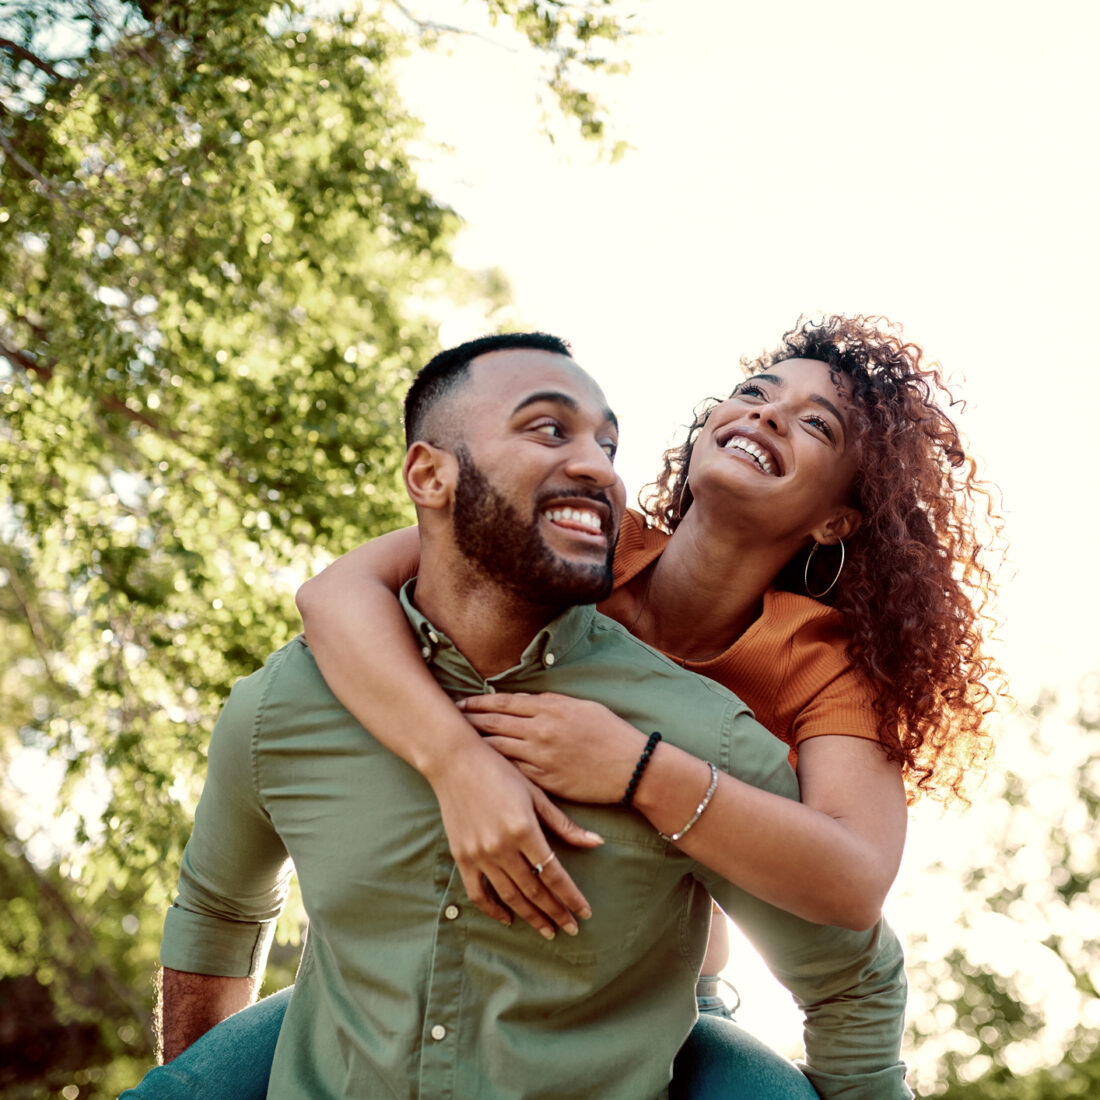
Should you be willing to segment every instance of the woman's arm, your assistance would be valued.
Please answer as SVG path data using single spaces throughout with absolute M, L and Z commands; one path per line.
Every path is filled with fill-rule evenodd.
M 382 536 L 342 557 L 302 587 L 296 597 L 308 642 L 328 685 L 345 706 L 379 740 L 428 779 L 437 797 L 450 846 L 470 899 L 491 917 L 510 924 L 509 908 L 550 939 L 558 926 L 573 935 L 577 929 L 575 916 L 588 917 L 589 904 L 557 860 L 537 877 L 531 866 L 547 858 L 549 847 L 539 819 L 570 843 L 589 847 L 601 843 L 600 837 L 574 824 L 542 791 L 486 745 L 437 684 L 423 660 L 395 594 L 416 572 L 419 562 L 419 539 L 414 527 Z M 493 790 L 493 799 L 483 797 L 487 788 Z M 489 883 L 503 907 L 485 887 Z
M 888 761 L 876 742 L 856 737 L 819 735 L 801 744 L 798 769 L 803 802 L 792 802 L 722 773 L 708 807 L 677 845 L 687 854 L 759 898 L 811 921 L 859 930 L 873 926 L 900 864 L 906 828 L 906 799 L 899 766 Z M 500 694 L 467 699 L 460 705 L 468 718 L 489 737 L 485 739 L 548 792 L 580 801 L 613 802 L 621 798 L 645 743 L 646 736 L 599 704 L 556 695 Z M 710 772 L 702 761 L 666 742 L 659 743 L 638 786 L 632 804 L 662 833 L 673 834 L 691 818 L 709 786 Z M 582 760 L 574 750 L 578 742 L 586 746 Z

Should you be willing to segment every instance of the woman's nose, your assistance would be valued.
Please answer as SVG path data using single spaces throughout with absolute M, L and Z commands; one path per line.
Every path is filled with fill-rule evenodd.
M 749 419 L 759 421 L 780 435 L 786 434 L 787 428 L 786 419 L 781 409 L 776 405 L 770 403 L 753 408 Z

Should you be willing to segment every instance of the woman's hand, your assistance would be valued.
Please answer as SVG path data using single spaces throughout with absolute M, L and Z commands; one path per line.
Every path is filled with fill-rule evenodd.
M 601 704 L 552 693 L 534 694 L 498 693 L 466 698 L 458 704 L 468 720 L 486 736 L 483 740 L 514 763 L 525 776 L 544 790 L 577 802 L 612 803 L 622 798 L 647 737 Z
M 470 899 L 488 916 L 510 925 L 512 911 L 550 940 L 559 926 L 570 935 L 578 933 L 577 917 L 585 919 L 592 914 L 586 899 L 556 858 L 539 821 L 571 844 L 591 848 L 603 843 L 599 835 L 581 828 L 512 765 L 484 745 L 483 741 L 475 741 L 472 748 L 450 755 L 445 769 L 430 777 L 452 853 Z M 534 872 L 539 863 L 545 868 L 539 875 Z

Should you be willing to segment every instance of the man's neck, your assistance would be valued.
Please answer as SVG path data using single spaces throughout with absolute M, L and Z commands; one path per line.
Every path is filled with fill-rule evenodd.
M 422 559 L 413 598 L 414 605 L 434 626 L 445 633 L 480 676 L 490 678 L 516 665 L 534 636 L 564 609 L 555 607 L 531 605 L 489 579 L 462 569 L 433 568 Z

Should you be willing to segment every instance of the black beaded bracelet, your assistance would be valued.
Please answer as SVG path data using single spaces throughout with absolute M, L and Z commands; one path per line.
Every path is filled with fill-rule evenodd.
M 651 733 L 643 750 L 621 801 L 626 807 L 631 805 L 638 785 L 656 747 L 662 738 L 661 732 L 655 732 Z

